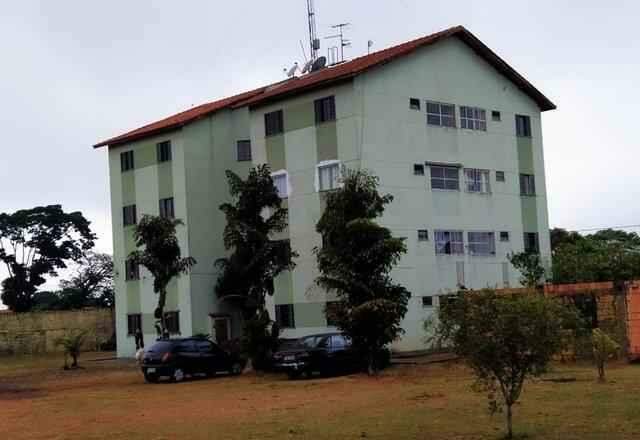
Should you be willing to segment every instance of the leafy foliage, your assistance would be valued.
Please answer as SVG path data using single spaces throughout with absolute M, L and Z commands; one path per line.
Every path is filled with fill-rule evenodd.
M 615 342 L 610 336 L 600 329 L 597 328 L 592 330 L 592 341 L 594 361 L 595 361 L 598 371 L 598 378 L 600 382 L 606 382 L 605 371 L 606 363 L 610 357 L 616 354 L 620 348 L 620 345 Z
M 144 266 L 152 275 L 154 279 L 153 288 L 158 295 L 158 304 L 154 312 L 155 318 L 159 321 L 161 337 L 165 337 L 169 334 L 166 329 L 164 310 L 168 285 L 173 278 L 189 271 L 196 261 L 193 257 L 181 257 L 181 252 L 176 233 L 176 227 L 183 224 L 180 220 L 148 215 L 144 215 L 135 228 L 134 236 L 138 250 L 131 253 L 129 257 L 137 264 Z
M 510 254 L 506 256 L 510 262 L 521 274 L 520 283 L 524 286 L 530 288 L 536 288 L 544 282 L 545 270 L 540 259 L 540 255 L 536 253 L 521 252 L 519 253 Z
M 553 356 L 563 348 L 565 327 L 578 327 L 579 321 L 577 313 L 558 302 L 534 293 L 510 296 L 498 295 L 492 290 L 476 291 L 462 291 L 441 304 L 437 332 L 440 339 L 447 341 L 456 353 L 464 358 L 477 376 L 477 388 L 488 392 L 490 412 L 501 411 L 503 403 L 507 410 L 507 425 L 508 437 L 512 438 L 512 407 L 519 399 L 525 379 L 542 375 Z
M 571 239 L 562 241 L 553 249 L 553 283 L 566 283 L 612 281 L 617 284 L 640 277 L 640 238 L 637 234 L 608 229 L 584 236 L 574 233 Z
M 82 348 L 87 338 L 91 333 L 87 330 L 73 330 L 68 332 L 63 336 L 55 340 L 55 345 L 63 347 L 65 359 L 64 369 L 69 369 L 68 362 L 69 355 L 72 359 L 71 368 L 78 368 L 78 359 L 81 353 Z
M 233 202 L 220 205 L 227 222 L 224 232 L 224 247 L 232 252 L 228 257 L 217 260 L 216 264 L 221 270 L 215 289 L 218 296 L 236 304 L 243 310 L 245 321 L 245 337 L 243 341 L 244 349 L 257 368 L 261 368 L 261 360 L 272 341 L 272 324 L 264 308 L 266 295 L 274 295 L 274 278 L 284 271 L 291 270 L 295 267 L 294 259 L 298 254 L 291 250 L 289 240 L 278 240 L 273 237 L 286 229 L 288 212 L 283 206 L 272 179 L 268 165 L 261 165 L 251 169 L 245 181 L 228 169 L 226 173 Z
M 92 248 L 96 237 L 90 230 L 89 223 L 80 212 L 65 213 L 59 204 L 17 211 L 11 214 L 4 213 L 0 214 L 0 261 L 5 264 L 9 277 L 2 281 L 2 302 L 15 312 L 27 312 L 33 307 L 33 298 L 38 287 L 46 282 L 46 276 L 55 277 L 58 270 L 66 268 L 69 261 L 80 261 L 86 251 Z
M 410 294 L 406 288 L 393 282 L 389 273 L 406 251 L 404 239 L 393 237 L 388 229 L 377 224 L 374 220 L 384 212 L 385 206 L 393 200 L 392 195 L 379 195 L 378 190 L 378 178 L 365 170 L 343 170 L 342 187 L 326 195 L 326 208 L 315 229 L 323 236 L 323 247 L 315 249 L 320 275 L 315 282 L 321 287 L 337 294 L 339 300 L 331 314 L 338 327 L 351 337 L 354 346 L 366 360 L 369 373 L 373 374 L 378 369 L 375 361 L 377 353 L 399 336 L 402 331 L 400 324 L 406 312 Z
M 231 171 L 226 172 L 233 203 L 225 203 L 220 206 L 227 220 L 224 232 L 225 249 L 233 251 L 229 257 L 220 259 L 215 263 L 223 270 L 217 282 L 216 291 L 220 297 L 234 299 L 252 313 L 263 307 L 266 294 L 273 295 L 273 279 L 283 271 L 292 270 L 295 266 L 293 259 L 298 255 L 291 251 L 289 240 L 273 240 L 273 235 L 283 231 L 287 226 L 287 209 L 281 206 L 281 200 L 274 185 L 268 165 L 261 165 L 251 169 L 245 181 Z

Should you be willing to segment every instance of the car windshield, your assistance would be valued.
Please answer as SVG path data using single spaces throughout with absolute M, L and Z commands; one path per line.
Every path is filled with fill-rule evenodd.
M 306 348 L 316 348 L 319 342 L 322 340 L 323 336 L 310 336 L 308 337 L 302 338 L 298 340 L 298 346 Z
M 151 352 L 161 353 L 170 351 L 172 347 L 172 343 L 170 342 L 164 341 L 160 341 L 155 343 L 146 351 Z

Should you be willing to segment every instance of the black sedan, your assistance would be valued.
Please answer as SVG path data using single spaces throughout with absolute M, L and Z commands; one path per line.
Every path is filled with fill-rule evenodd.
M 288 374 L 290 378 L 296 378 L 304 374 L 310 376 L 315 372 L 325 375 L 356 370 L 359 366 L 358 358 L 352 348 L 350 339 L 340 333 L 326 333 L 303 337 L 292 343 L 287 343 L 276 352 L 273 357 L 275 368 Z
M 232 374 L 241 374 L 242 364 L 240 360 L 226 352 L 210 340 L 202 338 L 182 338 L 178 339 L 160 340 L 144 351 L 141 362 L 141 368 L 146 381 L 156 383 L 162 376 L 174 381 L 180 381 L 187 375 L 214 375 L 219 372 L 226 372 Z

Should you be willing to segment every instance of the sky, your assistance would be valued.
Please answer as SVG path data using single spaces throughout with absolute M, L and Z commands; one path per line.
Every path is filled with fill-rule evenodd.
M 303 60 L 300 41 L 308 41 L 306 0 L 162 1 L 43 1 L 4 2 L 0 22 L 0 129 L 3 134 L 0 149 L 0 213 L 47 204 L 62 204 L 66 211 L 82 210 L 99 237 L 97 251 L 112 252 L 106 149 L 92 150 L 92 144 L 196 105 L 285 78 L 282 69 Z M 331 24 L 350 22 L 345 34 L 354 44 L 344 52 L 348 59 L 366 53 L 368 40 L 374 41 L 374 51 L 461 23 L 556 103 L 559 109 L 542 114 L 550 226 L 578 229 L 640 224 L 640 205 L 633 196 L 640 194 L 638 133 L 639 118 L 640 34 L 636 30 L 640 1 L 468 1 L 444 2 L 428 0 L 315 0 L 318 34 L 322 37 L 334 34 Z

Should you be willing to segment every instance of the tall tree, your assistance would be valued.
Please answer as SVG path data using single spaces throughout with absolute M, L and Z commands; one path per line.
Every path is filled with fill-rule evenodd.
M 437 332 L 438 336 L 469 364 L 477 378 L 477 386 L 488 393 L 490 412 L 495 412 L 506 406 L 507 439 L 513 437 L 512 407 L 519 399 L 526 379 L 540 376 L 544 373 L 553 356 L 563 348 L 565 328 L 578 328 L 580 322 L 577 312 L 552 299 L 536 294 L 498 295 L 490 289 L 478 292 L 462 291 L 441 304 Z
M 522 252 L 518 253 L 512 253 L 507 255 L 507 258 L 512 265 L 521 273 L 520 283 L 524 286 L 530 288 L 537 288 L 544 282 L 545 270 L 542 264 L 541 259 L 539 254 L 531 252 Z
M 134 234 L 137 250 L 131 253 L 129 257 L 136 264 L 144 266 L 152 275 L 154 279 L 153 287 L 158 296 L 158 303 L 154 313 L 160 327 L 160 336 L 164 338 L 168 335 L 165 319 L 164 310 L 167 292 L 167 287 L 171 280 L 183 273 L 187 273 L 197 261 L 192 257 L 181 257 L 181 252 L 178 240 L 176 236 L 176 227 L 183 224 L 180 220 L 148 215 L 144 215 L 135 228 Z
M 406 251 L 404 239 L 392 237 L 390 230 L 376 223 L 375 219 L 383 214 L 386 205 L 394 199 L 391 195 L 380 195 L 378 191 L 379 179 L 366 170 L 343 170 L 342 187 L 326 195 L 326 207 L 315 229 L 323 236 L 323 247 L 315 249 L 320 276 L 315 280 L 320 287 L 336 293 L 339 300 L 332 313 L 338 327 L 351 337 L 354 346 L 365 359 L 369 374 L 375 374 L 377 368 L 376 355 L 388 344 L 395 340 L 403 332 L 400 323 L 406 312 L 410 294 L 405 287 L 393 282 L 389 273 Z
M 55 277 L 58 270 L 66 268 L 69 261 L 80 261 L 86 251 L 92 248 L 96 237 L 90 230 L 90 224 L 80 212 L 65 213 L 59 204 L 17 211 L 11 214 L 4 213 L 0 214 L 0 261 L 4 263 L 9 275 L 2 283 L 2 302 L 15 312 L 29 311 L 33 305 L 33 297 L 38 287 L 46 282 L 46 276 Z
M 226 172 L 230 193 L 233 199 L 231 203 L 221 204 L 220 209 L 225 215 L 227 223 L 224 230 L 224 247 L 231 252 L 228 257 L 217 260 L 216 264 L 222 270 L 214 288 L 219 297 L 237 304 L 242 310 L 246 321 L 245 330 L 245 346 L 252 364 L 259 368 L 257 361 L 261 350 L 255 340 L 268 339 L 270 322 L 265 307 L 265 297 L 274 293 L 274 278 L 284 271 L 291 270 L 295 267 L 294 258 L 298 255 L 291 250 L 289 240 L 278 240 L 275 236 L 287 227 L 287 209 L 282 207 L 282 201 L 278 194 L 267 165 L 259 165 L 249 171 L 248 177 L 244 180 L 230 170 Z
M 100 253 L 89 252 L 83 257 L 71 278 L 60 282 L 61 291 L 60 298 L 64 309 L 72 309 L 86 307 L 114 307 L 114 296 L 113 275 L 114 265 L 111 255 Z

